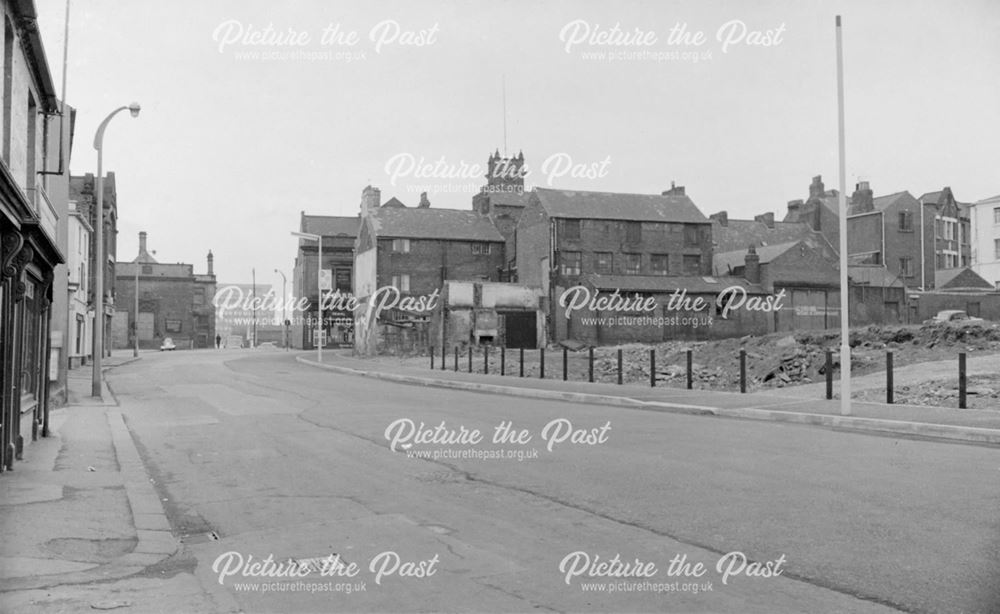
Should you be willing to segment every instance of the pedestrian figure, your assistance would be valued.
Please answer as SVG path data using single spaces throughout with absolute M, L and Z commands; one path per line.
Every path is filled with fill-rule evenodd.
M 221 348 L 221 335 L 217 334 L 215 338 L 216 344 L 217 349 Z

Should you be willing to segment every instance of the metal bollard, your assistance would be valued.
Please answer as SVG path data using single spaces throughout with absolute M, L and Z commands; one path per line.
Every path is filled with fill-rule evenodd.
M 545 351 L 544 347 L 540 349 L 540 379 L 545 379 Z
M 825 357 L 826 358 L 825 367 L 826 389 L 826 399 L 830 401 L 833 397 L 833 352 L 827 349 Z
M 656 384 L 656 370 L 655 353 L 655 349 L 650 349 L 649 358 L 650 356 L 650 386 L 655 388 Z
M 519 350 L 519 367 L 520 371 L 519 376 L 523 378 L 524 376 L 524 349 L 522 346 Z
M 959 353 L 959 409 L 967 409 L 967 381 L 966 358 L 966 353 Z
M 566 381 L 568 378 L 568 350 L 566 347 L 563 348 L 562 363 L 563 371 L 562 369 L 563 381 Z
M 469 346 L 468 357 L 468 372 L 472 374 L 473 353 L 473 349 L 471 345 Z
M 483 347 L 484 367 L 484 375 L 488 374 L 489 368 L 489 349 L 488 345 Z
M 501 346 L 501 350 L 500 371 L 500 375 L 503 376 L 505 375 L 505 346 Z
M 443 343 L 441 350 L 441 370 L 444 371 L 446 370 L 446 347 Z
M 623 352 L 620 347 L 617 351 L 617 385 L 623 385 Z
M 459 350 L 457 346 L 454 349 L 454 371 L 458 373 L 459 367 Z
M 686 353 L 686 371 L 687 369 L 686 385 L 687 389 L 693 389 L 693 351 L 689 348 Z
M 588 379 L 590 383 L 594 383 L 594 348 L 590 346 L 588 353 Z
M 745 349 L 741 349 L 739 354 L 740 370 L 740 393 L 746 393 L 747 389 L 746 374 L 746 353 Z
M 893 363 L 893 351 L 886 351 L 886 404 L 894 404 Z
M 434 371 L 435 365 L 435 348 L 432 346 L 430 349 L 430 369 Z

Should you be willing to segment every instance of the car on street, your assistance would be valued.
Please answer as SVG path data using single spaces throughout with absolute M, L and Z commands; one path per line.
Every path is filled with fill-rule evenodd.
M 160 347 L 160 351 L 172 351 L 176 349 L 176 346 L 170 337 L 164 339 Z
M 941 310 L 934 317 L 925 321 L 924 324 L 942 323 L 944 322 L 955 323 L 978 322 L 984 321 L 981 318 L 969 316 L 965 311 L 959 310 Z

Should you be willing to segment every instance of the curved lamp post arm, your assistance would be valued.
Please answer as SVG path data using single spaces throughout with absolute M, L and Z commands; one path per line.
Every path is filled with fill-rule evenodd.
M 95 150 L 100 150 L 102 145 L 105 130 L 112 118 L 120 112 L 125 110 L 129 110 L 133 117 L 137 117 L 141 109 L 140 105 L 137 103 L 133 103 L 129 105 L 120 107 L 111 112 L 100 124 L 96 132 L 93 145 Z

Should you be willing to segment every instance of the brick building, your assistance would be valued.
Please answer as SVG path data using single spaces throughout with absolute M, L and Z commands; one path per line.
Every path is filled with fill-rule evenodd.
M 942 190 L 926 193 L 918 199 L 923 206 L 933 208 L 935 225 L 934 246 L 935 271 L 965 268 L 971 265 L 971 242 L 972 238 L 969 205 L 957 202 L 950 187 L 944 187 Z
M 323 268 L 329 272 L 333 290 L 347 296 L 353 292 L 354 276 L 354 249 L 361 221 L 360 217 L 307 215 L 304 211 L 300 213 L 299 231 L 322 236 Z M 292 295 L 297 301 L 300 297 L 307 299 L 308 305 L 305 312 L 288 314 L 291 323 L 290 334 L 292 346 L 304 349 L 314 349 L 314 334 L 318 313 L 317 244 L 314 240 L 299 239 L 292 277 Z M 353 345 L 353 314 L 342 309 L 325 309 L 324 316 L 328 345 Z
M 487 166 L 487 182 L 472 199 L 472 208 L 480 214 L 488 217 L 506 241 L 505 251 L 507 259 L 502 276 L 504 280 L 516 280 L 516 252 L 513 239 L 521 213 L 529 203 L 529 194 L 525 192 L 524 181 L 527 171 L 524 165 L 524 155 L 520 151 L 517 156 L 503 157 L 497 151 L 489 156 Z
M 139 347 L 143 349 L 158 349 L 165 338 L 171 338 L 178 349 L 212 348 L 215 344 L 215 309 L 212 301 L 216 294 L 216 281 L 211 250 L 207 256 L 207 273 L 195 274 L 193 265 L 182 263 L 160 263 L 147 251 L 146 232 L 139 232 L 139 254 L 130 262 L 118 262 L 116 267 L 117 279 L 117 296 L 115 316 L 112 326 L 112 340 L 116 348 L 131 347 L 134 335 L 138 331 Z M 138 277 L 138 327 L 135 311 L 136 274 Z
M 116 283 L 117 233 L 117 195 L 115 173 L 109 171 L 103 181 L 104 227 L 103 232 L 106 260 L 102 269 L 95 261 L 97 252 L 96 231 L 92 231 L 90 237 L 90 255 L 91 259 L 88 269 L 89 280 L 87 286 L 89 290 L 88 300 L 92 305 L 94 301 L 93 290 L 95 288 L 97 271 L 103 270 L 104 308 L 104 349 L 108 356 L 113 347 L 112 319 L 117 308 L 115 304 L 117 292 Z M 77 209 L 88 221 L 91 229 L 95 229 L 97 224 L 96 191 L 96 177 L 91 172 L 84 175 L 71 176 L 69 186 L 69 198 L 77 203 Z
M 56 268 L 65 261 L 60 246 L 60 215 L 49 194 L 53 187 L 53 177 L 65 171 L 65 158 L 60 160 L 49 137 L 59 132 L 58 105 L 37 22 L 37 12 L 31 0 L 1 0 L 0 19 L 3 23 L 3 120 L 0 127 L 0 331 L 0 471 L 9 470 L 21 455 L 24 444 L 48 433 L 49 401 L 49 384 L 52 320 L 66 316 L 53 314 L 53 286 Z
M 528 286 L 542 288 L 550 321 L 549 331 L 555 341 L 573 336 L 572 323 L 564 317 L 558 299 L 566 289 L 583 284 L 585 276 L 631 276 L 630 285 L 638 288 L 646 284 L 650 290 L 663 291 L 663 276 L 692 278 L 712 275 L 712 224 L 686 195 L 683 187 L 673 187 L 659 195 L 648 195 L 537 189 L 530 193 L 529 203 L 522 213 L 515 236 L 518 282 Z M 587 282 L 600 286 L 605 282 L 598 278 Z M 685 280 L 675 279 L 670 282 L 683 287 Z
M 400 299 L 439 296 L 445 281 L 497 281 L 505 262 L 504 238 L 487 217 L 473 211 L 432 208 L 425 198 L 419 207 L 382 207 L 379 189 L 368 186 L 362 191 L 361 222 L 356 245 L 354 293 L 360 304 L 367 305 L 380 288 L 395 287 Z M 427 309 L 385 309 L 376 319 L 362 309 L 356 320 L 355 348 L 362 353 L 371 353 L 385 345 L 396 347 L 426 347 L 427 321 L 434 305 L 426 305 Z
M 824 235 L 830 244 L 839 250 L 839 192 L 835 190 L 826 190 L 821 175 L 814 176 L 808 190 L 809 198 L 789 201 L 787 205 L 787 213 L 783 222 L 804 222 L 812 229 Z

